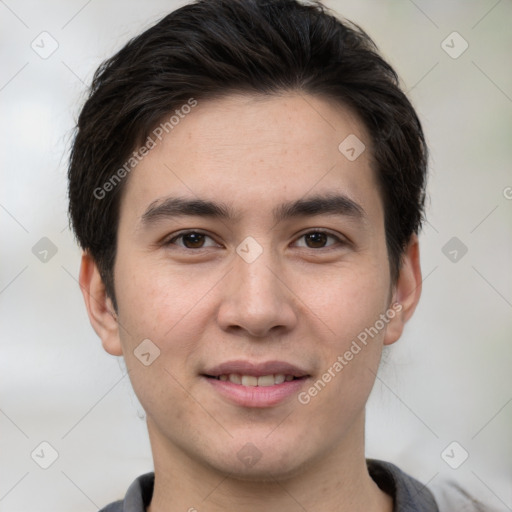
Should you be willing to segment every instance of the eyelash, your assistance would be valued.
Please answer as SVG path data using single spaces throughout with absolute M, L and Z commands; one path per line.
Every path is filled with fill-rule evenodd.
M 329 231 L 321 229 L 313 229 L 299 236 L 296 240 L 299 240 L 304 237 L 310 234 L 323 234 L 331 238 L 335 239 L 338 244 L 344 246 L 348 244 L 348 242 Z M 188 231 L 181 232 L 169 239 L 162 244 L 165 246 L 174 245 L 176 240 L 181 239 L 185 236 L 191 234 L 196 234 L 203 235 L 213 240 L 211 236 L 199 230 L 190 230 Z M 317 248 L 303 247 L 301 248 L 310 249 L 315 251 L 322 250 L 329 250 L 332 246 L 337 244 L 331 244 L 331 245 L 324 247 Z M 201 249 L 205 249 L 208 247 L 200 247 L 195 249 L 182 246 L 177 246 L 182 249 L 190 251 L 200 251 Z

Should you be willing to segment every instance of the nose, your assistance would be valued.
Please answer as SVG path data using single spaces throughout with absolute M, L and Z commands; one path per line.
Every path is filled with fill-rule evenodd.
M 218 323 L 223 330 L 248 335 L 252 337 L 261 338 L 283 334 L 294 328 L 298 321 L 297 309 L 294 304 L 296 300 L 283 270 L 268 252 L 264 251 L 256 260 L 249 263 L 240 257 L 235 257 L 234 268 L 223 278 L 222 302 L 218 311 Z

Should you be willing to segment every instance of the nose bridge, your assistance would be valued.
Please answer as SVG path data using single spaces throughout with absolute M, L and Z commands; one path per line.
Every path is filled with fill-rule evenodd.
M 275 259 L 270 253 L 270 250 L 266 250 L 253 261 L 248 262 L 242 258 L 236 264 L 236 273 L 239 279 L 240 289 L 245 287 L 245 292 L 249 293 L 249 298 L 265 298 L 271 301 L 275 298 L 275 294 L 279 292 L 279 282 L 276 282 L 277 266 Z
M 263 336 L 275 327 L 290 328 L 296 320 L 290 293 L 278 277 L 280 273 L 280 266 L 276 256 L 271 250 L 258 246 L 249 240 L 246 245 L 243 241 L 237 249 L 233 271 L 228 274 L 229 283 L 226 288 L 219 314 L 219 320 L 224 328 L 240 328 L 255 336 Z

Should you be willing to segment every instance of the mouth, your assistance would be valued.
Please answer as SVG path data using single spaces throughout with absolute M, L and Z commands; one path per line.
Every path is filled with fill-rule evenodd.
M 245 407 L 268 407 L 277 405 L 291 396 L 298 393 L 310 376 L 306 371 L 295 365 L 279 361 L 272 361 L 261 363 L 254 363 L 242 360 L 223 363 L 210 369 L 201 374 L 216 392 L 231 403 Z
M 257 376 L 253 375 L 247 375 L 235 373 L 230 373 L 228 374 L 222 374 L 218 376 L 204 375 L 205 377 L 248 387 L 265 387 L 272 386 L 295 380 L 305 379 L 307 377 L 296 377 L 290 374 L 285 375 L 280 373 Z

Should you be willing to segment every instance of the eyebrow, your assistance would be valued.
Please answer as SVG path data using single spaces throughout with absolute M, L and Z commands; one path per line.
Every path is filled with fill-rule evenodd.
M 198 216 L 236 222 L 240 220 L 240 215 L 235 213 L 232 207 L 224 203 L 219 203 L 203 199 L 192 199 L 181 197 L 168 197 L 163 200 L 158 200 L 151 203 L 142 216 L 141 221 L 142 225 L 146 227 L 161 220 L 187 216 Z M 337 215 L 349 217 L 360 221 L 367 220 L 367 215 L 364 209 L 357 203 L 346 195 L 340 194 L 329 194 L 303 198 L 282 204 L 273 209 L 272 214 L 276 224 L 285 220 L 302 216 Z

